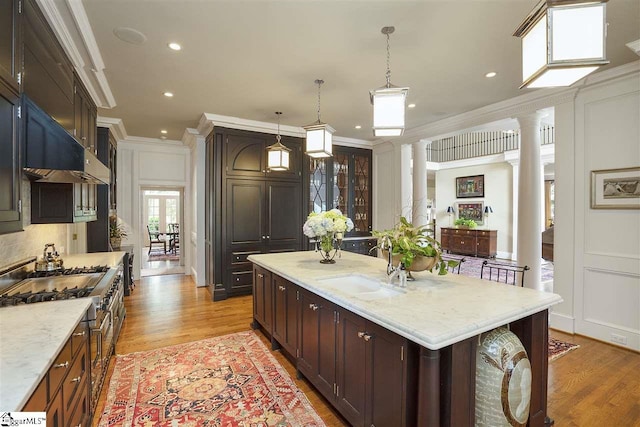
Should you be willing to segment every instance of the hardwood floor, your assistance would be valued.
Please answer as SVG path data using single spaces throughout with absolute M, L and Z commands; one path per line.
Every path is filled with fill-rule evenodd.
M 554 419 L 556 427 L 575 426 L 640 426 L 640 354 L 583 337 L 565 334 L 551 329 L 550 336 L 578 344 L 582 347 L 549 363 L 548 415 Z M 252 319 L 252 300 L 250 296 L 240 297 L 214 303 L 207 288 L 196 288 L 189 276 L 176 275 L 148 277 L 140 280 L 131 296 L 125 298 L 127 314 L 116 350 L 118 355 L 213 337 L 250 329 L 249 324 Z M 306 380 L 296 380 L 294 366 L 278 350 L 272 353 L 293 379 L 328 426 L 346 426 L 347 424 L 312 387 Z M 94 419 L 94 426 L 98 423 L 103 408 L 114 363 L 113 357 Z M 269 349 L 269 342 L 262 333 L 257 333 Z

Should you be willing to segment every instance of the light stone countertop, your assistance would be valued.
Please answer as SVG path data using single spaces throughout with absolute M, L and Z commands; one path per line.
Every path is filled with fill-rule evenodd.
M 387 283 L 386 260 L 343 251 L 335 264 L 320 264 L 320 255 L 312 251 L 249 255 L 248 260 L 334 303 L 382 326 L 431 350 L 436 350 L 546 309 L 563 301 L 559 295 L 450 273 L 442 277 L 427 271 L 412 273 L 416 281 L 408 282 L 406 293 L 370 300 L 345 291 L 336 286 L 324 284 L 321 279 L 348 274 L 361 275 Z
M 106 265 L 110 267 L 116 267 L 122 260 L 126 252 L 120 251 L 116 252 L 102 252 L 78 254 L 74 254 L 62 255 L 63 265 L 64 268 L 97 266 L 100 265 Z
M 86 313 L 91 303 L 91 298 L 76 299 L 55 301 L 0 308 L 0 411 L 19 411 L 26 403 L 73 332 L 76 326 Z

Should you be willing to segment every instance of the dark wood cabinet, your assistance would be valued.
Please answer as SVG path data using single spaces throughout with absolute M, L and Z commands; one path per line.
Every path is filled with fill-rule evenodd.
M 21 173 L 22 169 L 21 156 L 19 115 L 20 98 L 15 90 L 0 79 L 0 234 L 18 231 L 22 230 Z
M 96 194 L 95 189 L 96 185 L 91 184 L 67 183 L 49 183 L 31 182 L 31 223 L 35 224 L 54 223 L 68 223 L 93 221 L 97 219 L 96 208 Z
M 24 69 L 23 90 L 36 104 L 52 117 L 68 132 L 72 135 L 75 124 L 74 115 L 74 82 L 73 67 L 38 6 L 36 0 L 23 0 L 24 16 L 23 34 L 24 46 L 23 65 Z
M 206 206 L 208 253 L 207 258 L 208 285 L 212 288 L 214 301 L 232 296 L 250 294 L 252 289 L 252 265 L 247 259 L 248 255 L 260 253 L 294 251 L 302 249 L 302 201 L 301 154 L 302 140 L 282 137 L 282 142 L 291 149 L 291 170 L 287 172 L 271 172 L 266 169 L 266 147 L 275 141 L 274 135 L 220 128 L 216 128 L 213 134 L 207 140 L 207 169 L 208 173 Z
M 273 289 L 272 276 L 271 272 L 263 268 L 255 266 L 253 270 L 253 300 L 254 314 L 253 312 L 254 321 L 253 328 L 257 327 L 256 322 L 263 326 L 270 335 L 272 329 L 273 307 Z
M 74 123 L 73 134 L 78 141 L 82 146 L 91 151 L 97 156 L 98 155 L 97 132 L 97 128 L 96 124 L 97 118 L 97 108 L 78 76 L 74 73 Z M 100 159 L 107 166 L 107 160 L 103 155 Z
M 442 249 L 451 253 L 455 253 L 483 257 L 495 258 L 497 251 L 497 230 L 462 229 L 456 228 L 447 228 L 443 227 L 441 230 L 441 243 Z
M 110 169 L 110 185 L 99 185 L 95 186 L 96 196 L 96 220 L 92 221 L 87 224 L 87 252 L 106 252 L 110 251 L 109 225 L 109 215 L 111 210 L 115 210 L 115 206 L 112 199 L 115 199 L 115 187 L 116 167 L 115 162 L 116 144 L 115 139 L 108 128 L 97 128 L 97 158 Z
M 16 92 L 20 92 L 20 85 L 22 64 L 21 57 L 21 44 L 20 17 L 19 19 L 21 5 L 20 4 L 21 0 L 5 0 L 0 2 L 0 80 L 12 88 Z
M 336 356 L 337 368 L 336 406 L 352 426 L 364 426 L 365 418 L 367 392 L 366 387 L 367 367 L 366 363 L 367 343 L 364 338 L 367 329 L 366 320 L 345 310 L 339 310 L 337 350 Z
M 342 249 L 346 251 L 377 257 L 377 251 L 371 251 L 376 246 L 377 240 L 374 238 L 359 238 L 361 239 L 344 240 L 342 244 Z
M 299 291 L 296 285 L 279 276 L 273 275 L 273 291 L 274 295 L 273 302 L 273 328 L 272 337 L 276 341 L 293 357 L 297 357 L 298 339 L 298 309 Z

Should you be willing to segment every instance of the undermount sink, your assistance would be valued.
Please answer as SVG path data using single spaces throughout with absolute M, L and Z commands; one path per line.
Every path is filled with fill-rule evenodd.
M 379 280 L 358 274 L 347 274 L 349 275 L 336 276 L 323 279 L 318 279 L 319 284 L 353 295 L 365 300 L 372 300 L 391 297 L 404 294 L 406 292 L 399 288 L 393 288 Z

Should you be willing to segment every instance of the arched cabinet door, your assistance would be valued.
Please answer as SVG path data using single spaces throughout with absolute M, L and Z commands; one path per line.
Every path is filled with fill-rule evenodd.
M 266 172 L 266 161 L 265 138 L 261 136 L 238 135 L 233 133 L 228 133 L 225 139 L 225 143 L 224 147 L 225 151 L 225 167 L 227 176 L 248 177 L 264 177 Z

